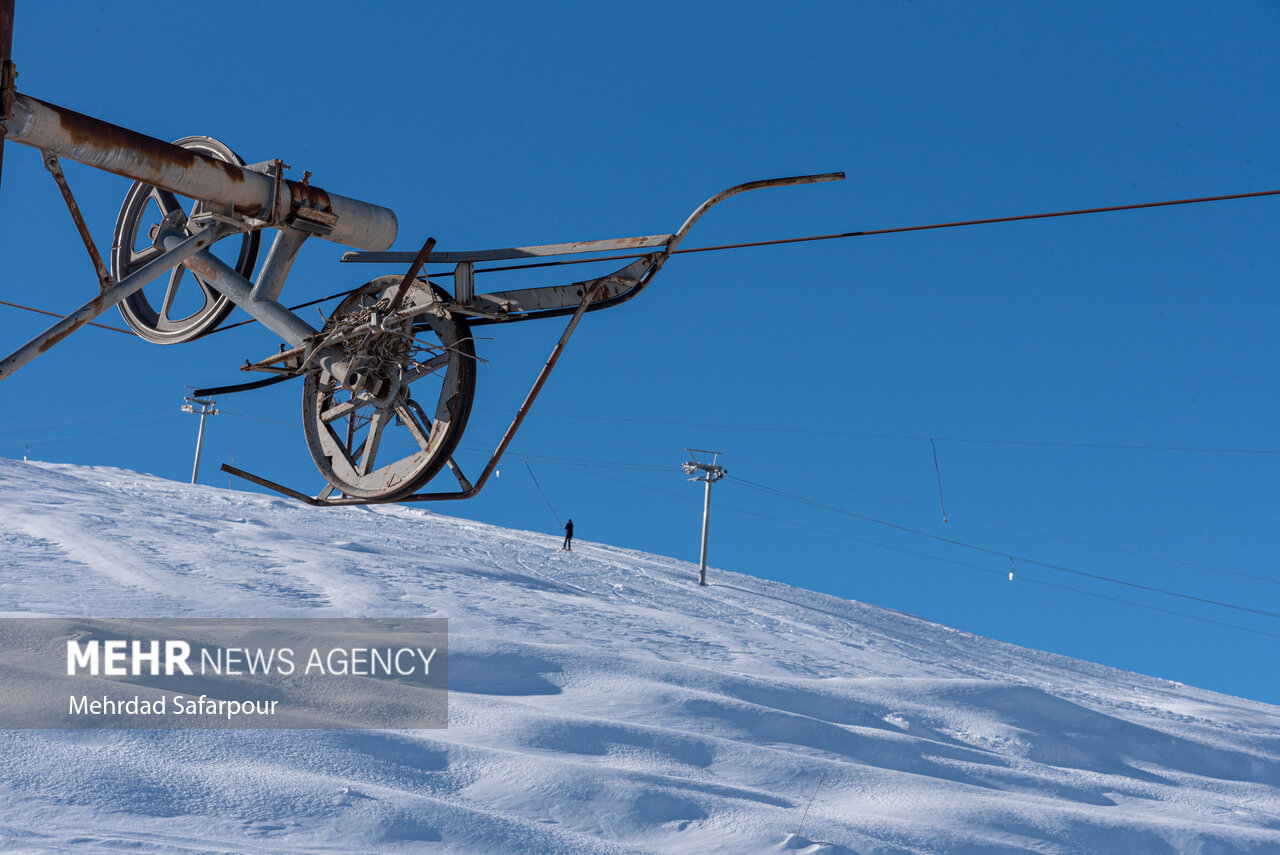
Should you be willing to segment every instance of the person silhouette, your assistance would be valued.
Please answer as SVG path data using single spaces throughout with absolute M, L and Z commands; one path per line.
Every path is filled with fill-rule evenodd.
M 565 538 L 562 550 L 567 551 L 571 551 L 571 543 L 574 531 L 574 525 L 572 519 L 569 519 L 565 525 Z

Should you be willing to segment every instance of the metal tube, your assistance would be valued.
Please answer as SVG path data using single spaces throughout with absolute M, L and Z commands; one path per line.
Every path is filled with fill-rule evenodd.
M 229 265 L 206 250 L 195 254 L 185 263 L 188 268 L 293 347 L 304 346 L 317 331 L 291 311 L 275 300 L 253 299 L 254 285 Z M 339 347 L 330 346 L 320 349 L 312 360 L 340 381 L 345 381 L 349 369 L 345 355 Z M 175 232 L 162 237 L 162 245 L 169 246 L 181 239 Z
M 202 405 L 197 441 L 191 484 L 196 484 L 199 470 L 205 425 L 205 421 L 208 414 L 207 407 Z
M 704 512 L 701 543 L 700 566 L 700 585 L 706 586 L 706 568 L 708 544 L 709 516 L 710 501 L 712 481 L 709 471 L 705 482 L 704 505 Z
M 305 232 L 287 228 L 278 229 L 277 235 L 271 246 L 251 295 L 254 300 L 278 300 L 282 292 L 284 284 L 302 245 L 308 236 Z
M 8 139 L 201 201 L 214 208 L 229 208 L 238 213 L 272 223 L 282 223 L 301 208 L 335 215 L 331 232 L 316 235 L 330 241 L 372 251 L 385 250 L 394 242 L 398 223 L 392 210 L 293 181 L 281 181 L 278 195 L 275 178 L 232 164 L 15 92 L 12 117 L 3 121 Z
M 220 227 L 214 227 L 184 239 L 178 238 L 166 246 L 166 252 L 59 321 L 22 347 L 0 361 L 0 380 L 3 380 L 71 334 L 146 285 L 151 281 L 180 264 L 221 237 L 223 233 Z
M 193 255 L 186 263 L 187 268 L 199 276 L 211 286 L 292 346 L 302 345 L 306 339 L 314 335 L 317 331 L 275 300 L 254 300 L 253 295 L 254 285 L 224 262 L 207 250 Z M 169 247 L 179 242 L 182 238 L 174 232 L 162 238 L 163 246 Z

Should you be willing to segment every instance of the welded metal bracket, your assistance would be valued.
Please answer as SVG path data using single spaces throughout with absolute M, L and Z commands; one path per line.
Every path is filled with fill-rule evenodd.
M 273 184 L 272 201 L 266 218 L 259 221 L 265 227 L 278 227 L 281 223 L 280 211 L 282 210 L 281 197 L 283 178 L 283 173 L 293 167 L 278 158 L 268 160 L 250 164 L 246 164 L 245 168 L 272 178 Z

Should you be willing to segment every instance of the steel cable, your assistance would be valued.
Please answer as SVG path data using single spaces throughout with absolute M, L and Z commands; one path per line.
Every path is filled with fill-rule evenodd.
M 860 537 L 745 509 L 723 504 L 716 505 L 728 511 L 779 523 L 889 550 L 965 568 L 991 575 L 1004 576 L 1004 572 L 985 567 Z M 1152 611 L 1273 638 L 1280 638 L 1280 634 L 1121 598 L 1043 580 L 1020 573 L 1017 581 L 1027 582 Z M 559 466 L 590 476 L 645 490 L 697 502 L 696 498 L 583 469 L 569 463 L 554 463 Z
M 1025 556 L 993 549 L 938 535 L 857 513 L 749 481 L 734 475 L 733 480 L 746 486 L 766 493 L 914 535 L 999 557 L 1012 557 L 1021 562 L 1078 576 L 1219 607 L 1280 619 L 1280 613 L 1207 598 L 1075 569 Z

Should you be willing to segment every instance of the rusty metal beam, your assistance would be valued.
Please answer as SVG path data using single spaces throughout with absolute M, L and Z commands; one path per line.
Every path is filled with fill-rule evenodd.
M 391 314 L 398 310 L 408 292 L 410 285 L 417 276 L 436 243 L 436 238 L 428 237 L 426 241 L 412 262 L 389 301 L 386 311 Z
M 390 209 L 335 194 L 302 182 L 284 181 L 174 145 L 19 93 L 14 94 L 12 116 L 2 121 L 9 141 L 22 143 L 59 156 L 199 200 L 214 209 L 227 209 L 270 225 L 284 223 L 304 228 L 323 239 L 365 250 L 385 250 L 394 240 L 397 229 L 396 215 Z
M 0 0 L 0 61 L 6 61 L 11 59 L 15 4 L 15 0 Z
M 2 173 L 3 161 L 3 153 L 6 131 L 3 120 L 9 118 L 16 75 L 16 71 L 11 58 L 15 0 L 0 0 L 0 173 Z
M 58 155 L 50 153 L 42 153 L 45 166 L 56 182 L 92 262 L 99 281 L 99 292 L 104 292 L 114 284 L 115 280 L 103 261 L 59 163 Z

